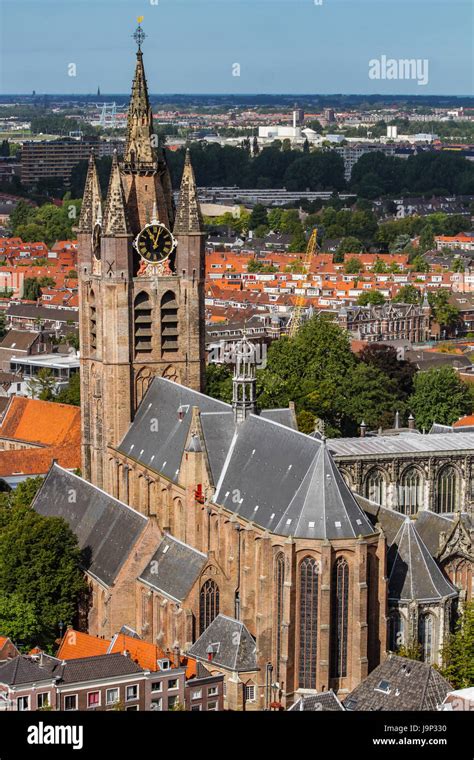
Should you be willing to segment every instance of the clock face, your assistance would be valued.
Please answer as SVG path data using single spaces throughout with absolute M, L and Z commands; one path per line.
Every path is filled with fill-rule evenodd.
M 100 223 L 96 223 L 93 230 L 92 237 L 92 247 L 93 253 L 96 259 L 100 259 L 100 242 L 102 229 Z
M 169 230 L 162 223 L 152 223 L 144 228 L 137 237 L 135 242 L 135 246 L 143 259 L 150 263 L 158 263 L 166 259 L 171 253 L 175 246 L 175 241 Z

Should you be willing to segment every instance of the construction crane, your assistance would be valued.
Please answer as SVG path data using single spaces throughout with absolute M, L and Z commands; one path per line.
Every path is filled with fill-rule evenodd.
M 290 320 L 288 334 L 290 338 L 294 337 L 301 325 L 305 300 L 305 294 L 300 294 L 297 299 Z M 317 228 L 314 228 L 309 239 L 303 264 L 306 272 L 309 272 L 312 258 L 317 249 Z

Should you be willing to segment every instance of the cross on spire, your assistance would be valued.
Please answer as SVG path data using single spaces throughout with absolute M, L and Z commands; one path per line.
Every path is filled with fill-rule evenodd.
M 138 22 L 138 26 L 132 36 L 136 42 L 138 47 L 138 51 L 141 51 L 141 47 L 147 35 L 146 35 L 141 26 L 142 17 L 139 17 Z

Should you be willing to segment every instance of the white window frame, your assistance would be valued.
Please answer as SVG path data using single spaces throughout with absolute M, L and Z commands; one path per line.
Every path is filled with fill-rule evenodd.
M 30 711 L 30 696 L 28 695 L 21 695 L 23 696 L 18 696 L 16 701 L 17 705 L 17 711 Z M 22 700 L 26 700 L 26 708 L 20 708 L 20 703 Z
M 163 691 L 163 682 L 161 679 L 160 681 L 156 681 L 151 683 L 151 694 L 160 693 L 164 692 Z M 159 688 L 154 688 L 155 686 Z
M 112 706 L 120 702 L 120 690 L 118 687 L 114 687 L 106 690 L 106 705 L 108 706 Z M 109 696 L 110 692 L 117 692 L 117 699 L 113 701 L 109 701 Z
M 158 706 L 150 708 L 155 711 L 163 711 L 163 698 L 159 696 L 158 700 L 151 699 L 151 704 L 154 705 L 158 705 Z
M 245 701 L 248 702 L 252 703 L 256 702 L 256 688 L 254 684 L 246 684 L 245 687 Z
M 130 702 L 135 701 L 139 699 L 139 684 L 130 684 L 132 685 L 127 685 L 125 689 L 125 700 L 126 702 Z M 130 697 L 128 695 L 128 690 L 132 688 L 136 690 L 136 696 Z
M 177 678 L 173 678 L 175 679 L 169 679 L 167 685 L 168 691 L 173 690 L 178 690 L 179 688 L 179 682 Z M 177 685 L 173 686 L 169 685 L 172 683 L 174 683 Z
M 75 694 L 65 694 L 64 697 L 64 710 L 67 711 L 77 711 L 78 709 L 78 695 L 77 693 Z M 66 700 L 71 699 L 73 698 L 75 701 L 75 707 L 73 708 L 67 708 L 66 705 Z
M 96 707 L 100 707 L 101 705 L 101 699 L 102 695 L 100 689 L 93 689 L 95 690 L 88 691 L 86 696 L 87 700 L 87 709 L 93 709 Z M 98 704 L 94 705 L 93 706 L 89 705 L 89 695 L 91 694 L 95 694 L 98 693 L 99 695 L 99 700 Z
M 210 686 L 208 689 L 208 696 L 218 696 L 218 687 L 216 686 Z
M 218 701 L 211 701 L 213 702 L 208 702 L 208 711 L 219 711 L 218 705 Z
M 50 693 L 48 690 L 47 692 L 43 692 L 37 693 L 36 697 L 37 701 L 37 709 L 39 709 L 45 706 L 45 701 L 48 706 L 50 706 L 51 702 L 50 697 Z M 46 696 L 46 700 L 43 699 L 43 704 L 40 704 L 40 698 L 45 698 Z

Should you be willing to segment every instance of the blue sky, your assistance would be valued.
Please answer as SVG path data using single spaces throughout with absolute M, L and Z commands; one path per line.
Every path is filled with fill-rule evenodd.
M 377 93 L 473 95 L 473 3 L 467 0 L 0 0 L 0 93 L 94 93 L 100 84 L 102 93 L 128 93 L 133 69 L 134 42 L 131 38 L 138 14 L 144 16 L 143 27 L 148 36 L 144 44 L 145 65 L 151 93 Z M 373 80 L 368 77 L 369 61 L 384 55 L 397 60 L 407 58 L 429 60 L 429 83 L 423 86 L 412 80 Z M 76 77 L 68 76 L 68 67 L 73 62 L 76 67 Z M 240 64 L 240 76 L 231 75 L 235 64 Z

